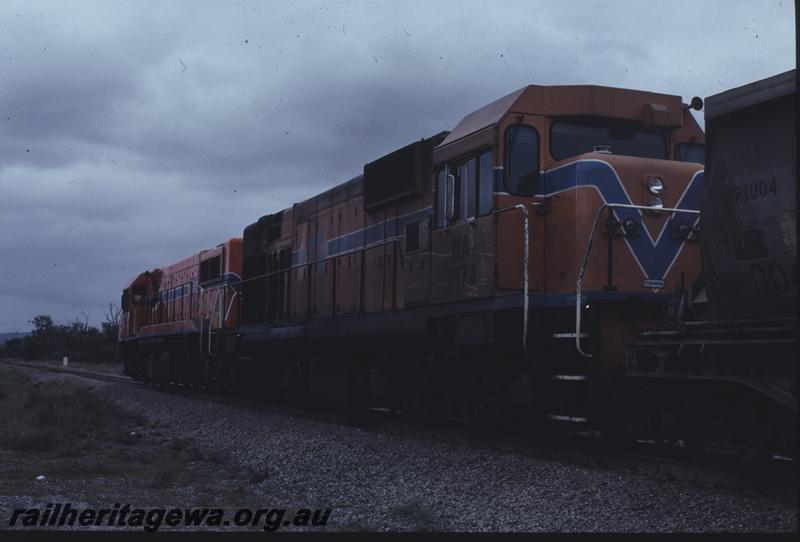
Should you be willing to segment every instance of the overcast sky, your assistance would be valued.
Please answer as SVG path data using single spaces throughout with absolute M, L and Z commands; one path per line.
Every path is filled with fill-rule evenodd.
M 97 326 L 109 301 L 118 303 L 122 287 L 139 272 L 170 263 L 233 237 L 261 215 L 281 209 L 358 174 L 365 163 L 421 137 L 452 128 L 464 115 L 527 84 L 599 84 L 702 97 L 794 68 L 796 62 L 793 1 L 614 1 L 610 0 L 494 2 L 438 1 L 265 1 L 123 2 L 2 0 L 0 10 L 0 332 L 29 330 L 28 320 L 43 312 L 63 323 L 87 313 Z

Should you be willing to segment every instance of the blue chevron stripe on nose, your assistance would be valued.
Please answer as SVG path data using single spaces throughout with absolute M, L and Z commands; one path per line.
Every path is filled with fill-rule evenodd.
M 625 241 L 638 264 L 647 279 L 664 279 L 685 244 L 685 239 L 676 234 L 681 226 L 693 227 L 699 219 L 698 215 L 685 213 L 673 213 L 664 225 L 656 239 L 652 239 L 648 230 L 641 224 L 637 235 L 625 236 Z M 548 196 L 580 187 L 592 187 L 598 191 L 605 203 L 635 204 L 628 195 L 618 175 L 609 163 L 598 160 L 581 160 L 544 173 L 541 185 L 543 195 Z M 694 175 L 675 207 L 679 209 L 696 210 L 700 209 L 703 170 Z M 641 223 L 641 211 L 630 209 L 615 209 L 616 220 L 624 221 L 629 218 Z

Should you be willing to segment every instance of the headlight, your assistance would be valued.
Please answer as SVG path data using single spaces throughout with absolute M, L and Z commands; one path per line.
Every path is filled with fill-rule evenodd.
M 647 184 L 649 190 L 651 194 L 655 195 L 659 195 L 663 193 L 664 189 L 664 185 L 663 180 L 659 177 L 652 177 Z
M 664 208 L 664 203 L 662 199 L 657 196 L 653 196 L 648 203 L 648 205 L 651 209 L 645 212 L 653 216 L 656 216 L 660 214 L 660 210 Z

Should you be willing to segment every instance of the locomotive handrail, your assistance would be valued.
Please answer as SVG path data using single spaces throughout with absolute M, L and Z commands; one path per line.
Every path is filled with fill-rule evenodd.
M 213 313 L 219 310 L 219 327 L 224 327 L 224 323 L 228 317 L 234 301 L 239 292 L 235 292 L 234 296 L 231 299 L 227 311 L 225 311 L 225 304 L 222 292 L 233 286 L 231 284 L 227 284 L 220 288 L 211 288 L 212 291 L 216 291 L 216 298 L 208 304 L 212 311 L 209 315 L 208 334 L 208 343 L 207 348 L 209 355 L 212 355 L 211 350 L 211 330 L 213 326 Z M 202 295 L 207 289 L 202 286 L 197 280 L 192 280 L 188 283 L 197 287 L 201 295 L 198 296 L 198 320 L 200 328 L 199 331 L 199 347 L 201 354 L 203 351 L 203 320 L 204 296 Z M 246 282 L 241 280 L 234 283 Z
M 209 315 L 208 340 L 208 352 L 209 356 L 213 356 L 212 349 L 212 332 L 214 312 L 218 312 L 218 328 L 223 328 L 225 323 L 221 321 L 224 308 L 224 295 L 226 288 L 214 288 L 215 296 L 215 304 L 213 301 L 210 305 L 217 305 L 211 309 Z
M 238 295 L 239 295 L 239 291 L 234 290 L 234 294 L 231 298 L 229 303 L 227 311 L 225 313 L 223 324 L 223 326 L 225 321 L 226 323 L 230 313 L 233 306 L 233 303 Z M 230 288 L 230 285 L 226 286 Z
M 527 354 L 527 337 L 529 306 L 529 213 L 527 205 L 537 206 L 545 204 L 541 202 L 534 202 L 526 204 L 518 204 L 496 210 L 494 215 L 518 209 L 522 211 L 523 217 L 523 293 L 523 329 L 522 340 L 523 352 Z
M 193 279 L 190 283 L 194 285 L 200 290 L 200 295 L 198 295 L 198 318 L 200 327 L 199 334 L 199 348 L 200 354 L 202 354 L 203 348 L 203 316 L 202 312 L 203 304 L 203 294 L 205 290 L 198 281 Z M 209 331 L 210 329 L 210 323 L 209 325 Z
M 605 203 L 599 208 L 595 217 L 579 271 L 577 280 L 576 293 L 576 323 L 575 342 L 577 351 L 585 357 L 590 358 L 593 356 L 583 351 L 580 344 L 581 330 L 581 305 L 582 283 L 586 268 L 594 237 L 601 214 L 606 209 L 629 209 L 649 211 L 655 210 L 653 207 L 640 205 L 612 203 Z M 658 212 L 673 213 L 683 213 L 700 215 L 700 210 L 669 208 L 658 208 Z

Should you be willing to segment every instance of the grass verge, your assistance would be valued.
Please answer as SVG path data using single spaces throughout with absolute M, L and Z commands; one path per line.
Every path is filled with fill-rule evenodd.
M 121 502 L 147 507 L 156 505 L 237 507 L 257 504 L 260 500 L 248 483 L 250 473 L 242 471 L 217 452 L 200 450 L 192 440 L 172 437 L 169 431 L 144 417 L 126 412 L 80 383 L 57 378 L 41 381 L 30 377 L 22 370 L 0 365 L 0 459 L 0 500 L 13 509 L 15 503 L 39 502 L 43 507 L 47 502 L 66 501 L 91 504 L 101 508 Z M 46 478 L 37 481 L 39 474 Z

